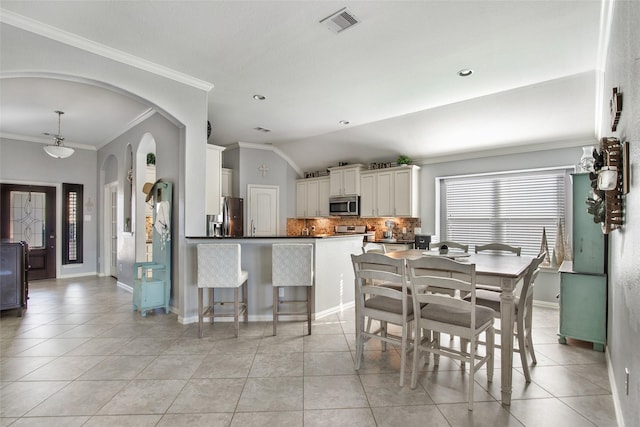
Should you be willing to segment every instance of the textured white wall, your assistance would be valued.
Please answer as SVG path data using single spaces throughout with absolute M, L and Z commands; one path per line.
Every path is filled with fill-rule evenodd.
M 640 161 L 640 1 L 615 1 L 614 14 L 606 68 L 602 110 L 602 136 L 614 136 L 630 142 L 630 192 L 625 198 L 625 224 L 622 230 L 611 232 L 609 240 L 609 277 L 608 348 L 615 385 L 615 389 L 626 426 L 640 426 L 640 337 L 640 254 Z M 611 132 L 608 101 L 613 87 L 619 87 L 623 94 L 623 110 L 617 132 Z M 625 391 L 625 367 L 630 371 L 629 396 Z

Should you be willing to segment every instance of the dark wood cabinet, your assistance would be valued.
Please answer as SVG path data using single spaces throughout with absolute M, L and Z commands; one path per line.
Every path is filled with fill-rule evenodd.
M 16 309 L 18 318 L 22 316 L 22 310 L 27 308 L 28 290 L 28 248 L 26 243 L 6 243 L 2 242 L 0 252 L 0 310 Z

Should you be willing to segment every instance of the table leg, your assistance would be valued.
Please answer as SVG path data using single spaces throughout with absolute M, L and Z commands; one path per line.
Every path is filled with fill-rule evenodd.
M 501 306 L 501 382 L 502 404 L 506 405 L 510 405 L 511 401 L 512 387 L 513 351 L 513 339 L 514 317 L 515 308 L 514 303 L 514 284 L 507 279 L 502 279 L 501 288 L 502 289 L 500 302 Z

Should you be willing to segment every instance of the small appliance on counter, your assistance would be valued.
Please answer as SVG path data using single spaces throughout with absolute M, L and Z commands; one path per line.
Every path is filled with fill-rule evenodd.
M 244 237 L 243 220 L 243 212 L 244 210 L 242 198 L 230 197 L 221 197 L 221 215 L 207 215 L 207 236 L 212 237 Z
M 382 242 L 384 242 L 393 243 L 397 241 L 397 239 L 393 237 L 393 229 L 395 226 L 395 222 L 391 220 L 386 220 L 384 225 L 388 228 L 383 233 L 383 237 Z
M 429 250 L 429 246 L 431 241 L 431 236 L 429 235 L 416 234 L 415 237 L 414 244 L 416 249 L 422 249 Z

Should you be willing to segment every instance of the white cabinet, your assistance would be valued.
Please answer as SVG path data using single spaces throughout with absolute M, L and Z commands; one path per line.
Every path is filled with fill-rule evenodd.
M 362 217 L 387 217 L 391 216 L 402 217 L 418 217 L 418 174 L 419 166 L 410 165 L 380 170 L 363 172 L 361 176 L 361 195 L 360 204 Z
M 360 172 L 362 168 L 361 163 L 352 165 L 330 168 L 330 196 L 355 195 L 360 195 Z
M 221 208 L 220 198 L 222 193 L 221 182 L 222 151 L 226 148 L 208 144 L 207 145 L 206 160 L 205 189 L 206 193 L 205 198 L 205 211 L 207 215 L 219 215 Z
M 232 176 L 233 172 L 232 169 L 222 168 L 221 171 L 221 196 L 233 196 L 233 183 Z
M 327 177 L 314 178 L 298 180 L 296 183 L 296 217 L 300 218 L 329 216 L 329 195 L 330 179 Z

